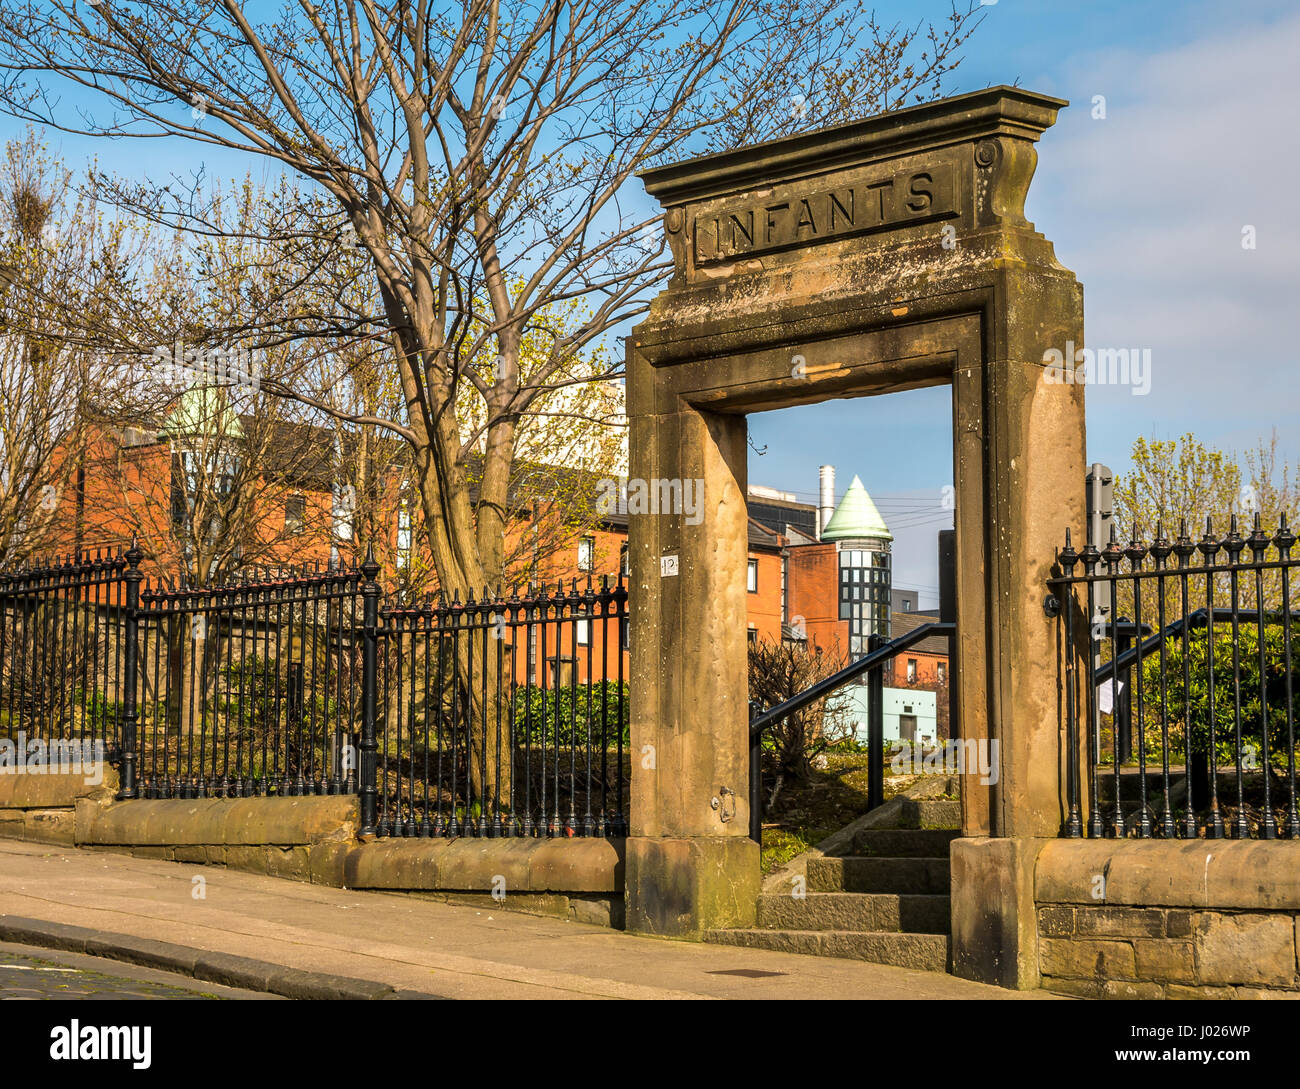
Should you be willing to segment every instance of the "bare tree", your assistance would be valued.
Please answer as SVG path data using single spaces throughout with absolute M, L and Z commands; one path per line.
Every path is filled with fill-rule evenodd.
M 8 143 L 0 163 L 0 366 L 0 563 L 11 565 L 55 544 L 59 508 L 69 484 L 82 469 L 78 454 L 84 392 L 89 361 L 86 353 L 68 345 L 64 336 L 62 303 L 70 297 L 81 301 L 99 237 L 90 207 L 74 192 L 69 174 L 29 130 L 25 138 Z
M 402 408 L 394 417 L 346 416 L 353 423 L 377 425 L 407 441 L 431 554 L 442 587 L 467 593 L 504 575 L 510 486 L 521 422 L 548 390 L 569 384 L 568 363 L 641 314 L 670 266 L 644 201 L 628 184 L 639 170 L 660 162 L 846 120 L 934 95 L 978 19 L 978 4 L 952 10 L 936 25 L 882 27 L 861 2 L 659 0 L 430 3 L 426 0 L 299 0 L 262 19 L 233 0 L 83 4 L 61 0 L 5 0 L 0 6 L 0 110 L 77 132 L 134 137 L 172 136 L 258 155 L 312 183 L 322 196 L 322 218 L 313 241 L 285 233 L 286 248 L 355 237 L 367 258 L 381 304 L 378 314 L 312 314 L 345 333 L 388 337 Z M 194 230 L 211 229 L 201 206 L 163 185 L 120 186 L 113 196 L 126 210 Z M 547 336 L 546 309 L 577 299 L 589 308 L 582 325 L 553 331 L 543 364 L 526 376 L 521 358 L 528 336 Z M 467 388 L 482 403 L 481 425 L 463 435 L 457 406 Z M 287 382 L 274 391 L 337 415 L 322 392 Z M 69 82 L 93 93 L 94 102 L 70 109 L 59 93 Z M 470 480 L 473 451 L 481 451 L 481 478 Z

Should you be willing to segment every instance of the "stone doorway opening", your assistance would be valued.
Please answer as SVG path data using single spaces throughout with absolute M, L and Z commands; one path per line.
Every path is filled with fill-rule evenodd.
M 939 532 L 953 528 L 951 387 L 939 384 L 886 397 L 846 398 L 748 416 L 748 545 L 746 567 L 749 698 L 757 713 L 773 707 L 865 656 L 873 636 L 880 643 L 940 619 Z M 762 788 L 756 795 L 770 839 L 763 867 L 813 830 L 848 823 L 872 805 L 870 784 L 871 674 L 863 673 L 835 689 L 818 713 L 803 710 L 763 731 Z M 885 665 L 879 727 L 886 751 L 903 741 L 927 750 L 948 738 L 951 719 L 948 683 L 951 650 L 947 639 L 936 635 Z
M 633 750 L 643 755 L 634 775 L 626 867 L 628 927 L 648 933 L 695 938 L 708 928 L 752 925 L 758 889 L 757 846 L 749 838 L 747 672 L 747 414 L 846 397 L 951 386 L 959 669 L 954 672 L 963 738 L 998 745 L 997 773 L 962 780 L 962 831 L 974 862 L 953 867 L 974 898 L 967 912 L 954 902 L 955 947 L 1004 964 L 1033 914 L 1019 840 L 1057 835 L 1065 760 L 1056 710 L 1059 651 L 1042 599 L 1061 526 L 1083 520 L 1084 388 L 1048 381 L 1043 353 L 1062 344 L 1083 344 L 1081 288 L 1023 213 L 1039 139 L 1065 103 L 1016 88 L 998 87 L 833 128 L 652 170 L 642 180 L 661 205 L 675 272 L 627 343 L 631 477 L 683 490 L 689 481 L 700 502 L 630 520 Z

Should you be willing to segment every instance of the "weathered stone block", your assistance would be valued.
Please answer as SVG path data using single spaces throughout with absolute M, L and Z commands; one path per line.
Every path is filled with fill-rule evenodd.
M 88 782 L 84 772 L 71 773 L 57 772 L 46 774 L 0 774 L 0 808 L 31 809 L 72 808 L 78 798 L 111 794 L 117 790 L 117 775 L 108 769 L 99 783 Z
M 1286 990 L 1243 986 L 1236 988 L 1237 998 L 1251 1000 L 1300 1000 L 1300 990 Z
M 281 798 L 138 800 L 98 806 L 84 799 L 78 800 L 77 842 L 134 845 L 296 845 L 338 839 L 352 839 L 357 821 L 357 799 L 339 796 L 308 796 Z
M 545 891 L 622 893 L 624 886 L 624 840 L 592 839 L 566 841 L 542 841 L 528 859 L 528 887 L 535 891 Z
M 952 973 L 961 977 L 1017 989 L 1031 989 L 1039 986 L 1038 928 L 1033 895 L 1035 860 L 1047 841 L 1024 838 L 963 838 L 952 841 L 950 852 L 952 923 Z
M 1118 940 L 1044 939 L 1040 942 L 1040 965 L 1043 974 L 1058 977 L 1114 979 L 1132 979 L 1136 978 L 1134 948 L 1129 942 Z
M 238 845 L 236 846 L 227 846 L 225 850 L 226 865 L 231 868 L 256 873 L 263 874 L 267 873 L 267 849 L 262 846 L 254 846 Z
M 1190 937 L 1192 933 L 1192 912 L 1187 910 L 1168 910 L 1166 914 L 1166 935 L 1170 938 L 1181 938 Z
M 1198 986 L 1193 986 L 1178 984 L 1169 984 L 1165 989 L 1165 998 L 1176 1000 L 1232 1000 L 1238 997 L 1236 990 L 1230 987 Z
M 1158 1000 L 1164 998 L 1164 988 L 1157 983 L 1128 981 L 1107 980 L 1102 986 L 1101 997 L 1108 999 L 1141 1000 Z
M 174 857 L 174 849 L 169 847 L 153 845 L 154 846 L 136 846 L 131 848 L 131 853 L 135 858 L 172 861 Z
M 312 883 L 334 887 L 343 887 L 345 879 L 346 860 L 351 847 L 345 843 L 330 841 L 311 845 L 308 849 L 309 857 L 309 878 Z
M 1043 937 L 1065 937 L 1072 936 L 1075 931 L 1075 909 L 1069 905 L 1049 905 L 1038 910 L 1039 935 Z
M 627 928 L 633 932 L 698 941 L 703 931 L 718 928 L 746 928 L 754 926 L 760 883 L 758 845 L 746 836 L 712 837 L 695 836 L 678 838 L 630 837 L 627 841 Z
M 1138 940 L 1133 941 L 1138 979 L 1165 982 L 1196 983 L 1193 947 L 1191 941 L 1167 940 Z
M 27 810 L 24 822 L 23 837 L 31 841 L 67 845 L 75 845 L 75 810 L 71 808 Z
M 310 881 L 310 865 L 309 848 L 305 846 L 284 847 L 272 846 L 266 849 L 266 871 L 268 875 L 302 881 Z
M 1296 939 L 1294 921 L 1290 916 L 1257 914 L 1227 915 L 1216 912 L 1201 912 L 1194 919 L 1194 935 L 1197 975 L 1199 982 L 1210 984 L 1257 984 L 1289 986 L 1296 984 Z
M 1106 904 L 1229 909 L 1293 913 L 1300 908 L 1300 841 L 1260 841 L 1054 840 L 1039 856 L 1035 878 L 1035 893 L 1038 903 L 1088 903 L 1099 877 L 1105 873 L 1104 898 Z
M 1102 997 L 1105 982 L 1097 979 L 1079 979 L 1042 976 L 1041 989 L 1054 993 L 1068 995 L 1081 998 L 1094 999 Z
M 622 896 L 607 898 L 569 897 L 569 917 L 577 922 L 621 929 L 624 924 L 624 905 Z
M 1076 922 L 1076 933 L 1081 936 L 1132 937 L 1163 937 L 1165 932 L 1164 912 L 1157 908 L 1145 908 L 1106 906 L 1089 907 L 1078 908 Z
M 204 846 L 186 845 L 176 847 L 174 853 L 174 860 L 179 863 L 204 864 L 208 863 L 208 848 Z

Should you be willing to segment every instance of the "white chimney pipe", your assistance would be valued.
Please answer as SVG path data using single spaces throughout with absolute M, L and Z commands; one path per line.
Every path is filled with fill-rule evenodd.
M 831 465 L 821 465 L 819 471 L 818 541 L 820 540 L 823 532 L 833 514 L 835 505 L 835 468 Z

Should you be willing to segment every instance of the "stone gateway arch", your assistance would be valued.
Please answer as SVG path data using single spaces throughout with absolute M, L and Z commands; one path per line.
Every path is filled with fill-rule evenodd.
M 1013 985 L 1030 969 L 1033 858 L 1061 829 L 1060 790 L 1067 758 L 1058 728 L 1056 627 L 1043 610 L 1044 586 L 1063 526 L 1082 523 L 1085 447 L 1083 387 L 1046 380 L 1045 351 L 1082 343 L 1082 288 L 1023 214 L 1039 138 L 1066 102 L 1014 88 L 997 87 L 832 128 L 651 170 L 642 179 L 661 204 L 675 271 L 627 345 L 631 478 L 704 481 L 697 516 L 668 512 L 630 520 L 633 798 L 627 860 L 627 927 L 644 933 L 691 938 L 713 927 L 752 926 L 759 885 L 758 846 L 749 838 L 746 612 L 746 413 L 943 384 L 952 386 L 958 625 L 954 678 L 964 738 L 996 742 L 996 777 L 963 777 L 963 835 L 952 851 L 954 968 L 958 973 Z

